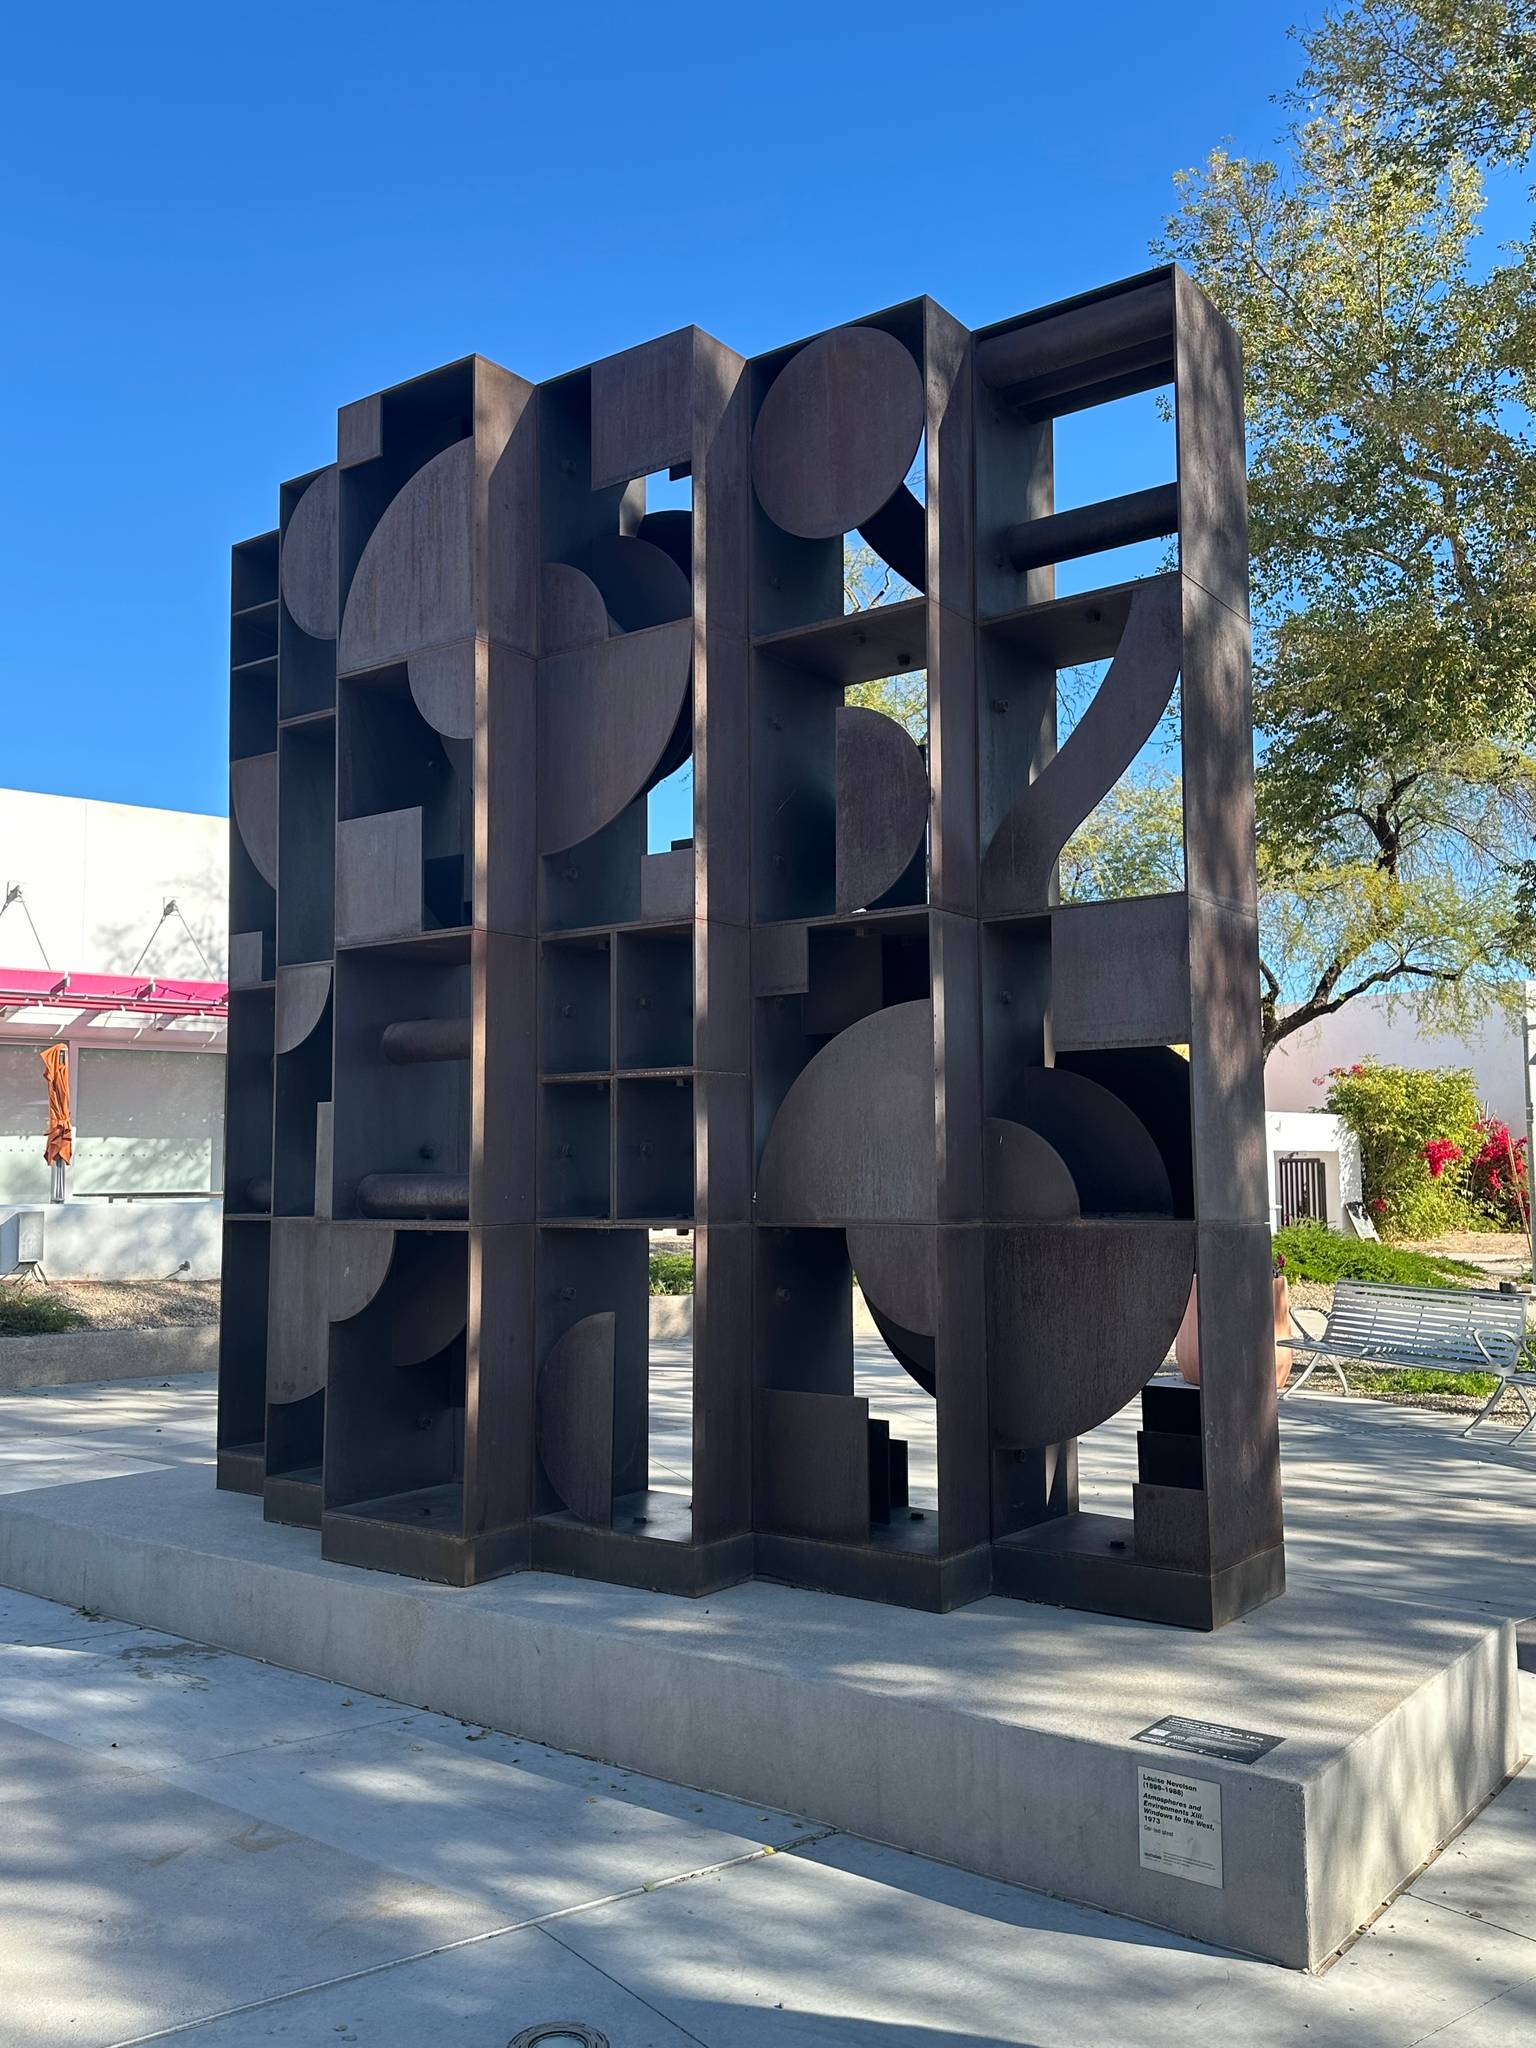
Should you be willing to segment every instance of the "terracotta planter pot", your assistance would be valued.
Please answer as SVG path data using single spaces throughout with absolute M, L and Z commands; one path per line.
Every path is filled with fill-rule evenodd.
M 1197 1281 L 1192 1281 L 1190 1297 L 1175 1340 L 1175 1356 L 1180 1374 L 1187 1383 L 1198 1386 L 1200 1382 Z M 1287 1276 L 1280 1274 L 1272 1278 L 1273 1316 L 1273 1332 L 1276 1340 L 1291 1336 L 1290 1302 Z M 1275 1352 L 1275 1374 L 1277 1391 L 1283 1389 L 1289 1380 L 1293 1361 L 1292 1352 L 1278 1348 L 1278 1342 Z

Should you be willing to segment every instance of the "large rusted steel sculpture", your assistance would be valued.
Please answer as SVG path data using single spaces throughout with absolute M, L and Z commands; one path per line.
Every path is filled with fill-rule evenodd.
M 1235 337 L 1183 274 L 1165 269 L 974 334 L 924 299 L 749 361 L 689 328 L 536 387 L 477 356 L 342 408 L 335 463 L 282 487 L 279 528 L 233 550 L 231 998 L 219 1485 L 263 1495 L 269 1518 L 318 1528 L 325 1557 L 462 1584 L 524 1566 L 696 1594 L 754 1575 L 941 1610 L 995 1592 L 1211 1628 L 1283 1586 L 1259 1044 L 1241 384 Z M 1057 857 L 1156 728 L 1180 688 L 1186 879 L 1182 893 L 1060 906 Z M 1176 407 L 1177 478 L 1105 503 L 1054 509 L 1053 419 L 1161 385 Z M 648 1467 L 647 1229 L 691 1223 L 696 1251 L 691 1492 Z M 1075 1441 L 1147 1386 L 1198 1276 L 1202 1388 L 1147 1388 L 1131 1517 L 1078 1512 Z M 853 1282 L 890 1349 L 936 1407 L 937 1492 L 909 1490 L 905 1445 L 854 1389 Z M 1177 567 L 1058 600 L 1056 563 L 1157 535 L 1173 537 Z M 857 533 L 915 593 L 871 611 L 844 612 L 844 547 Z M 647 852 L 647 792 L 692 757 L 692 839 Z M 925 668 L 926 745 L 846 688 Z M 1108 660 L 1096 697 L 1057 748 L 1058 672 Z M 691 509 L 647 509 L 646 477 L 691 478 Z

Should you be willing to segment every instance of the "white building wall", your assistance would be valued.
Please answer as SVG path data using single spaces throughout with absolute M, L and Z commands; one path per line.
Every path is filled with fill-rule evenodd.
M 7 889 L 18 883 L 47 958 L 45 962 L 18 905 L 0 917 L 0 964 L 23 968 L 55 967 L 103 973 L 132 972 L 167 899 L 175 899 L 209 963 L 206 967 L 179 923 L 165 924 L 144 964 L 145 970 L 170 978 L 221 979 L 226 971 L 228 827 L 222 818 L 0 788 L 0 877 Z
M 42 1157 L 47 1118 L 41 1050 L 51 1043 L 68 1047 L 76 1145 L 67 1206 L 51 1208 L 52 1271 L 125 1273 L 138 1245 L 143 1276 L 171 1270 L 186 1255 L 197 1270 L 208 1269 L 208 1200 L 223 1188 L 223 1021 L 77 1013 L 57 1008 L 27 1007 L 0 1012 L 0 1204 L 47 1204 L 52 1180 Z M 0 789 L 0 882 L 23 893 L 0 917 L 0 968 L 155 975 L 166 979 L 221 980 L 226 972 L 228 827 L 218 817 Z M 205 1197 L 200 1203 L 114 1201 L 111 1221 L 90 1217 L 97 1201 L 131 1197 Z M 161 922 L 163 905 L 173 899 L 181 915 Z
M 1298 1111 L 1321 1108 L 1326 1098 L 1328 1069 L 1373 1057 L 1385 1063 L 1418 1068 L 1464 1066 L 1472 1069 L 1480 1101 L 1519 1133 L 1525 1128 L 1525 1081 L 1519 1020 L 1501 1009 L 1461 1035 L 1435 1035 L 1422 1031 L 1402 1009 L 1390 1017 L 1383 1001 L 1362 998 L 1286 1039 L 1269 1057 L 1265 1069 L 1265 1100 L 1270 1111 Z
M 1322 1159 L 1324 1167 L 1328 1227 L 1338 1230 L 1343 1228 L 1345 1207 L 1362 1200 L 1362 1164 L 1358 1138 L 1338 1118 L 1323 1111 L 1270 1112 L 1265 1117 L 1271 1228 L 1279 1228 L 1279 1161 L 1283 1155 Z

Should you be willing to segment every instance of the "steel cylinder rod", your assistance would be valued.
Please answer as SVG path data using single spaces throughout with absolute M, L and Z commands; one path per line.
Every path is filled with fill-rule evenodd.
M 436 1220 L 466 1220 L 469 1206 L 469 1179 L 467 1175 L 395 1172 L 378 1172 L 362 1176 L 356 1189 L 357 1209 L 364 1215 L 383 1217 L 421 1217 Z
M 1070 560 L 1133 542 L 1170 535 L 1178 531 L 1178 486 L 1167 484 L 1010 526 L 1004 533 L 1003 550 L 1016 572 Z
M 392 1064 L 406 1064 L 466 1061 L 471 1057 L 471 1024 L 468 1018 L 429 1018 L 393 1022 L 384 1027 L 381 1038 L 381 1051 L 386 1061 Z
M 1172 277 L 1127 291 L 1116 293 L 1044 319 L 1029 321 L 979 341 L 974 354 L 977 373 L 987 386 L 1002 391 L 1058 379 L 1081 368 L 1091 375 L 1090 366 L 1119 356 L 1145 356 L 1150 361 L 1165 353 L 1171 362 L 1174 307 Z

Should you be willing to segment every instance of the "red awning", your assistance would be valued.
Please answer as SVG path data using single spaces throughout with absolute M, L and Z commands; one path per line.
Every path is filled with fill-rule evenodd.
M 0 967 L 0 1008 L 46 1007 L 78 1012 L 121 1012 L 164 1016 L 227 1017 L 227 982 L 175 981 L 139 975 L 111 975 Z

